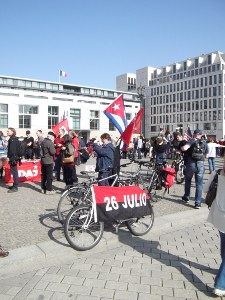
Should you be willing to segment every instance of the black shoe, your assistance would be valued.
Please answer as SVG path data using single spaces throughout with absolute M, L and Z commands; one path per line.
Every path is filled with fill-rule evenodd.
M 14 186 L 9 186 L 8 189 L 10 190 L 14 188 Z
M 189 199 L 186 199 L 183 195 L 182 199 L 185 203 L 189 203 Z
M 201 207 L 202 206 L 196 203 L 194 208 L 196 209 L 200 209 Z
M 8 192 L 9 193 L 11 193 L 18 192 L 18 188 L 12 187 L 14 188 L 9 189 Z

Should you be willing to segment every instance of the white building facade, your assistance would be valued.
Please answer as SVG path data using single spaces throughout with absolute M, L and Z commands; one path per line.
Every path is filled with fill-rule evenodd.
M 123 92 L 92 87 L 80 86 L 63 83 L 51 82 L 29 79 L 4 76 L 0 76 L 0 129 L 5 134 L 8 127 L 16 128 L 17 136 L 24 136 L 27 129 L 31 130 L 31 135 L 35 136 L 36 131 L 40 129 L 46 134 L 53 126 L 61 121 L 64 117 L 68 117 L 69 127 L 79 133 L 86 141 L 92 138 L 99 138 L 102 133 L 107 132 L 115 139 L 120 136 L 118 131 L 108 119 L 103 112 L 121 93 L 123 94 L 127 120 L 132 120 L 140 108 L 140 102 L 135 93 Z
M 191 58 L 158 68 L 151 68 L 149 67 L 137 70 L 136 75 L 137 86 L 145 86 L 145 137 L 157 135 L 161 127 L 173 132 L 178 127 L 182 127 L 184 131 L 189 124 L 192 131 L 197 128 L 202 129 L 204 134 L 219 138 L 224 138 L 225 132 L 225 114 L 224 110 L 225 104 L 225 54 L 217 51 Z

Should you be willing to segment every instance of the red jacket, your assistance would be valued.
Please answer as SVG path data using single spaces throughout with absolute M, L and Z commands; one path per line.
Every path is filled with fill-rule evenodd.
M 58 155 L 60 155 L 60 151 L 63 144 L 64 146 L 64 138 L 63 137 L 59 137 L 58 135 L 58 137 L 54 139 L 54 143 L 56 150 L 56 155 L 55 153 L 56 157 Z M 58 146 L 58 144 L 61 144 L 61 146 Z
M 79 139 L 76 137 L 75 136 L 72 140 L 72 144 L 74 145 L 75 150 L 74 157 L 78 157 L 79 142 Z

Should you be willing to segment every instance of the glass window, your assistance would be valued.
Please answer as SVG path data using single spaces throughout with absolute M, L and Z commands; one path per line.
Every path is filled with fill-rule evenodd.
M 8 113 L 8 104 L 0 104 L 0 113 Z
M 110 119 L 109 122 L 109 131 L 115 131 L 116 129 L 114 125 L 111 121 Z
M 0 104 L 0 128 L 7 128 L 8 126 L 8 105 L 6 104 Z
M 38 106 L 23 105 L 19 105 L 19 113 L 24 114 L 38 114 Z
M 80 109 L 70 109 L 70 117 L 72 120 L 72 129 L 75 130 L 79 130 L 80 128 L 80 124 L 81 114 Z
M 58 106 L 48 106 L 48 129 L 50 129 L 54 126 L 59 122 L 59 118 L 58 114 L 59 110 Z
M 97 111 L 91 110 L 90 113 L 90 129 L 97 130 L 99 130 L 99 111 Z
M 46 89 L 46 84 L 41 82 L 38 83 L 38 88 L 42 89 Z
M 19 115 L 19 128 L 31 128 L 31 116 L 29 115 Z
M 26 87 L 31 87 L 32 86 L 32 82 L 30 81 L 26 81 L 25 84 Z

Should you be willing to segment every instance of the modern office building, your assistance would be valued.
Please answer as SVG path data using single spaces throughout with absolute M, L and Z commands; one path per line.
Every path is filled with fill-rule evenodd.
M 127 74 L 120 75 L 116 77 L 116 89 L 120 91 L 124 91 L 135 92 L 136 90 L 136 74 L 130 73 L 125 73 Z
M 141 86 L 145 86 L 145 136 L 153 136 L 159 133 L 160 127 L 173 131 L 178 127 L 182 127 L 185 130 L 189 124 L 192 131 L 197 128 L 202 129 L 205 134 L 219 138 L 223 138 L 225 134 L 225 54 L 218 51 L 204 54 L 158 68 L 153 68 L 149 67 L 137 70 L 136 77 L 137 87 Z
M 119 91 L 61 83 L 57 82 L 50 82 L 38 80 L 4 76 L 0 76 L 0 128 L 5 134 L 8 127 L 15 127 L 18 136 L 24 136 L 27 129 L 31 130 L 31 134 L 35 136 L 36 130 L 40 129 L 46 134 L 52 127 L 63 119 L 63 117 L 67 117 L 70 129 L 73 129 L 87 140 L 91 138 L 99 138 L 103 132 L 109 132 L 113 138 L 119 137 L 119 133 L 103 112 L 121 93 Z M 135 93 L 123 92 L 127 121 L 132 120 L 140 108 L 140 102 Z

